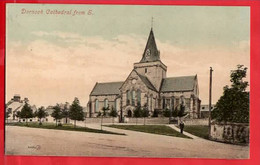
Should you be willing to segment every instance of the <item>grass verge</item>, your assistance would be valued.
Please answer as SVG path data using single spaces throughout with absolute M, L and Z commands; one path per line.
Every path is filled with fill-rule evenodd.
M 126 134 L 112 132 L 103 130 L 95 129 L 84 127 L 78 127 L 78 125 L 75 129 L 74 126 L 71 124 L 64 124 L 61 126 L 57 126 L 53 123 L 44 123 L 41 125 L 39 125 L 39 123 L 32 122 L 34 123 L 28 123 L 28 125 L 25 124 L 27 123 L 7 123 L 6 125 L 12 126 L 16 126 L 27 127 L 33 128 L 50 129 L 60 130 L 73 131 L 87 132 L 96 133 L 111 134 L 118 135 L 124 135 Z
M 168 126 L 162 125 L 106 125 L 106 126 L 114 128 L 129 130 L 141 132 L 156 134 L 170 136 L 178 137 L 183 138 L 191 138 L 187 136 L 176 131 Z
M 184 130 L 184 131 L 194 135 L 205 139 L 209 139 L 209 135 L 208 137 L 209 134 L 208 131 L 209 131 L 208 127 L 209 128 L 208 126 L 200 125 L 185 125 Z

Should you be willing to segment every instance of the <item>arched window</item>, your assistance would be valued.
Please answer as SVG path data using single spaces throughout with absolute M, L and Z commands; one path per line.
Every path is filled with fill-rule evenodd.
M 163 109 L 166 109 L 166 107 L 165 103 L 166 105 L 165 101 L 165 97 L 162 98 L 163 104 L 162 102 L 163 106 Z
M 172 97 L 171 100 L 171 107 L 173 111 L 175 108 L 175 104 L 174 97 Z
M 132 105 L 135 105 L 135 93 L 134 89 L 131 93 L 132 103 Z
M 153 95 L 150 95 L 150 110 L 152 110 L 152 106 L 153 102 L 152 101 L 153 99 Z
M 95 112 L 98 112 L 99 110 L 99 102 L 96 98 L 95 103 Z
M 127 100 L 126 98 L 127 104 L 128 106 L 130 103 L 131 98 L 131 94 L 129 90 L 128 89 L 126 96 L 127 94 Z
M 108 99 L 105 99 L 104 102 L 104 107 L 107 108 L 108 106 Z
M 115 99 L 114 102 L 114 107 L 116 111 L 117 109 L 117 99 Z
M 138 88 L 137 93 L 137 103 L 141 105 L 141 92 Z

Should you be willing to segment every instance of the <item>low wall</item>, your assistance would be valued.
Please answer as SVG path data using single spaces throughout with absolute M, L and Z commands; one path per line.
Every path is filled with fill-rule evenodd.
M 145 118 L 129 118 L 125 117 L 124 119 L 124 123 L 135 124 L 137 121 L 137 124 L 143 124 L 145 119 L 145 124 L 169 124 L 169 118 L 167 117 L 150 117 L 143 119 Z M 208 125 L 208 120 L 206 119 L 185 119 L 185 125 Z M 112 123 L 114 119 L 114 124 L 115 123 L 119 123 L 119 117 L 115 117 L 113 120 L 113 118 L 109 117 L 104 117 L 103 119 L 103 123 Z M 98 118 L 86 118 L 86 121 L 83 122 L 90 123 L 101 123 L 101 117 L 96 117 Z M 71 122 L 73 122 L 72 120 Z
M 208 119 L 184 119 L 185 125 L 208 125 L 209 123 Z
M 125 118 L 125 123 L 136 123 L 137 121 L 137 124 L 143 124 L 145 121 L 145 124 L 169 124 L 169 118 L 161 117 L 157 117 L 155 118 L 136 118 L 138 119 L 134 118 Z
M 248 144 L 249 142 L 249 124 L 245 123 L 212 123 L 211 128 L 211 137 L 210 137 L 212 140 L 224 142 L 229 143 L 238 144 L 243 143 Z

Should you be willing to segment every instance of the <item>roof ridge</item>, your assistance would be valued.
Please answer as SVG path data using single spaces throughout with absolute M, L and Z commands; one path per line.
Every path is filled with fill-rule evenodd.
M 188 76 L 181 76 L 169 77 L 164 78 L 164 79 L 171 78 L 175 78 L 188 77 L 195 77 L 197 75 L 192 75 Z
M 115 83 L 121 83 L 125 81 L 116 81 L 114 82 L 97 82 L 97 84 L 102 84 Z

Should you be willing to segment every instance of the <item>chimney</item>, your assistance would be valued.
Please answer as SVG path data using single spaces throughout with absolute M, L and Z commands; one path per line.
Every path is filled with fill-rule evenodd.
M 13 98 L 13 101 L 18 102 L 22 101 L 21 100 L 21 98 L 19 94 L 15 94 Z

